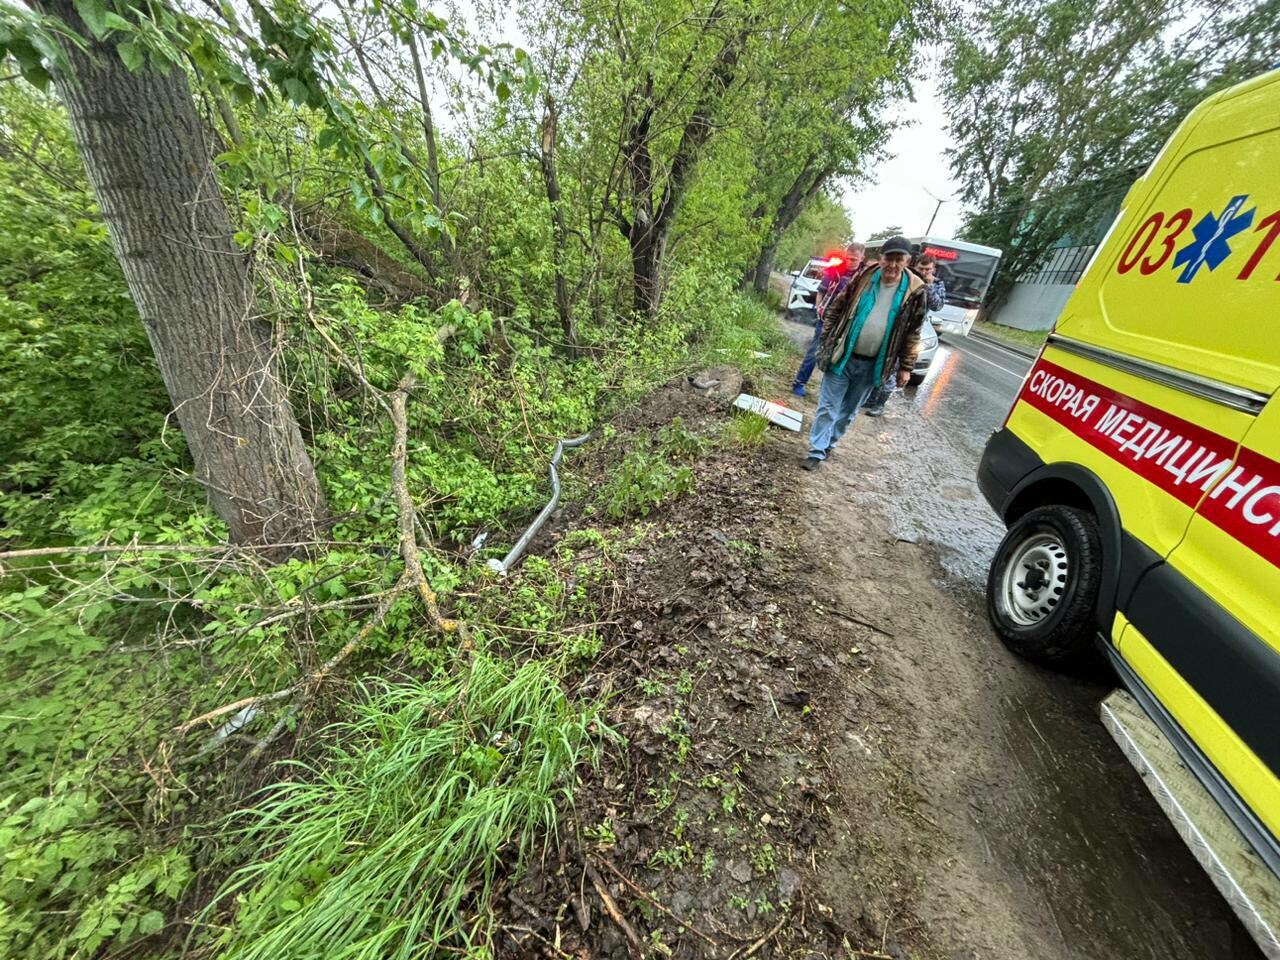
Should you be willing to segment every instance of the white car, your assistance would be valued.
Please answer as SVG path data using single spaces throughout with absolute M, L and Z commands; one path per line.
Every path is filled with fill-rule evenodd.
M 930 318 L 926 317 L 923 321 L 920 333 L 921 348 L 909 381 L 913 385 L 918 385 L 926 378 L 936 353 L 939 342 L 938 334 L 932 324 Z
M 792 281 L 788 293 L 785 316 L 789 320 L 797 319 L 797 315 L 807 312 L 811 323 L 816 317 L 816 301 L 817 293 L 824 271 L 833 264 L 830 258 L 822 257 L 810 259 L 803 271 L 791 271 Z

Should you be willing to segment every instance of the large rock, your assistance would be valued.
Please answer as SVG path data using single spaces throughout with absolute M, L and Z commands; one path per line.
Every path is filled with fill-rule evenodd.
M 690 389 L 719 402 L 731 403 L 743 390 L 743 375 L 737 368 L 726 364 L 708 367 L 689 377 L 687 382 Z

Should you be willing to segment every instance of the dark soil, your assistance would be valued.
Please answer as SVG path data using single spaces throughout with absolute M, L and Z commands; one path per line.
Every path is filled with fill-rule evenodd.
M 627 739 L 584 777 L 554 852 L 499 893 L 499 957 L 912 958 L 916 960 L 1150 960 L 1240 957 L 1223 905 L 1097 722 L 1095 711 L 1109 681 L 1056 677 L 1018 661 L 994 640 L 974 586 L 950 578 L 931 547 L 895 537 L 882 501 L 895 424 L 858 422 L 832 461 L 813 474 L 798 470 L 804 438 L 772 427 L 762 449 L 712 444 L 695 460 L 696 488 L 638 521 L 619 524 L 603 656 L 578 686 L 580 696 L 608 695 L 608 722 Z M 616 438 L 575 455 L 567 470 L 579 497 L 562 511 L 546 540 L 579 525 L 611 526 L 583 512 L 591 493 L 621 458 L 678 415 L 690 429 L 715 434 L 730 415 L 725 400 L 710 398 L 676 380 L 615 422 Z M 785 398 L 810 418 L 813 402 Z
M 806 955 L 903 955 L 893 930 L 911 922 L 912 875 L 875 851 L 841 843 L 849 820 L 872 813 L 910 816 L 915 802 L 907 789 L 894 789 L 893 772 L 871 774 L 864 788 L 851 790 L 837 752 L 844 731 L 862 730 L 871 738 L 879 721 L 873 692 L 851 694 L 845 677 L 869 666 L 868 644 L 883 614 L 868 618 L 813 590 L 812 568 L 799 555 L 795 525 L 777 522 L 802 508 L 792 485 L 794 450 L 784 437 L 772 437 L 758 452 L 717 444 L 696 461 L 697 488 L 646 519 L 652 526 L 623 556 L 618 568 L 620 605 L 610 615 L 618 624 L 604 640 L 609 653 L 583 687 L 614 690 L 608 720 L 627 740 L 627 748 L 610 752 L 600 769 L 586 775 L 558 860 L 536 866 L 506 895 L 504 948 L 510 956 L 627 957 L 637 951 L 609 908 L 615 907 L 648 956 L 703 957 Z M 678 416 L 690 429 L 710 431 L 729 416 L 725 405 L 676 380 L 615 422 L 621 451 Z M 865 900 L 831 903 L 822 877 L 833 869 L 853 869 L 864 879 Z M 574 476 L 601 475 L 617 455 L 600 450 L 573 463 Z M 569 507 L 556 525 L 562 530 L 582 522 Z M 597 881 L 613 902 L 606 907 Z

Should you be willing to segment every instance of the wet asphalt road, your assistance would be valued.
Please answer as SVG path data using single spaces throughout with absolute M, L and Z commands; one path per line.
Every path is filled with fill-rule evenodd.
M 995 763 L 1007 767 L 1007 776 L 979 785 L 964 799 L 974 811 L 974 822 L 1006 883 L 1018 886 L 1043 926 L 1043 943 L 1057 946 L 1052 955 L 1092 960 L 1258 960 L 1262 958 L 1098 721 L 1097 704 L 1116 684 L 1103 667 L 1088 676 L 1066 676 L 1037 668 L 1014 657 L 991 635 L 990 647 L 976 652 L 990 679 L 991 726 L 998 727 Z M 879 481 L 855 495 L 887 513 L 896 536 L 937 549 L 947 591 L 984 621 L 986 569 L 1005 530 L 976 489 L 975 472 L 986 439 L 1002 422 L 1032 362 L 1029 357 L 977 337 L 943 338 L 923 384 L 895 392 L 880 420 L 859 416 L 851 430 L 873 437 L 879 453 L 873 467 Z M 807 343 L 812 327 L 787 321 L 787 334 L 798 344 Z

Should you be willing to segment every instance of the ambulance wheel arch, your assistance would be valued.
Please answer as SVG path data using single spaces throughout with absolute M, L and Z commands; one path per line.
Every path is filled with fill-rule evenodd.
M 1059 463 L 1042 465 L 1033 470 L 1015 485 L 1001 512 L 1003 520 L 1010 529 L 1025 515 L 1038 508 L 1057 505 L 1085 511 L 1093 516 L 1099 541 L 1096 603 L 1096 627 L 1104 636 L 1110 637 L 1115 612 L 1121 560 L 1123 554 L 1121 520 L 1113 497 L 1099 478 L 1088 469 L 1077 464 Z

